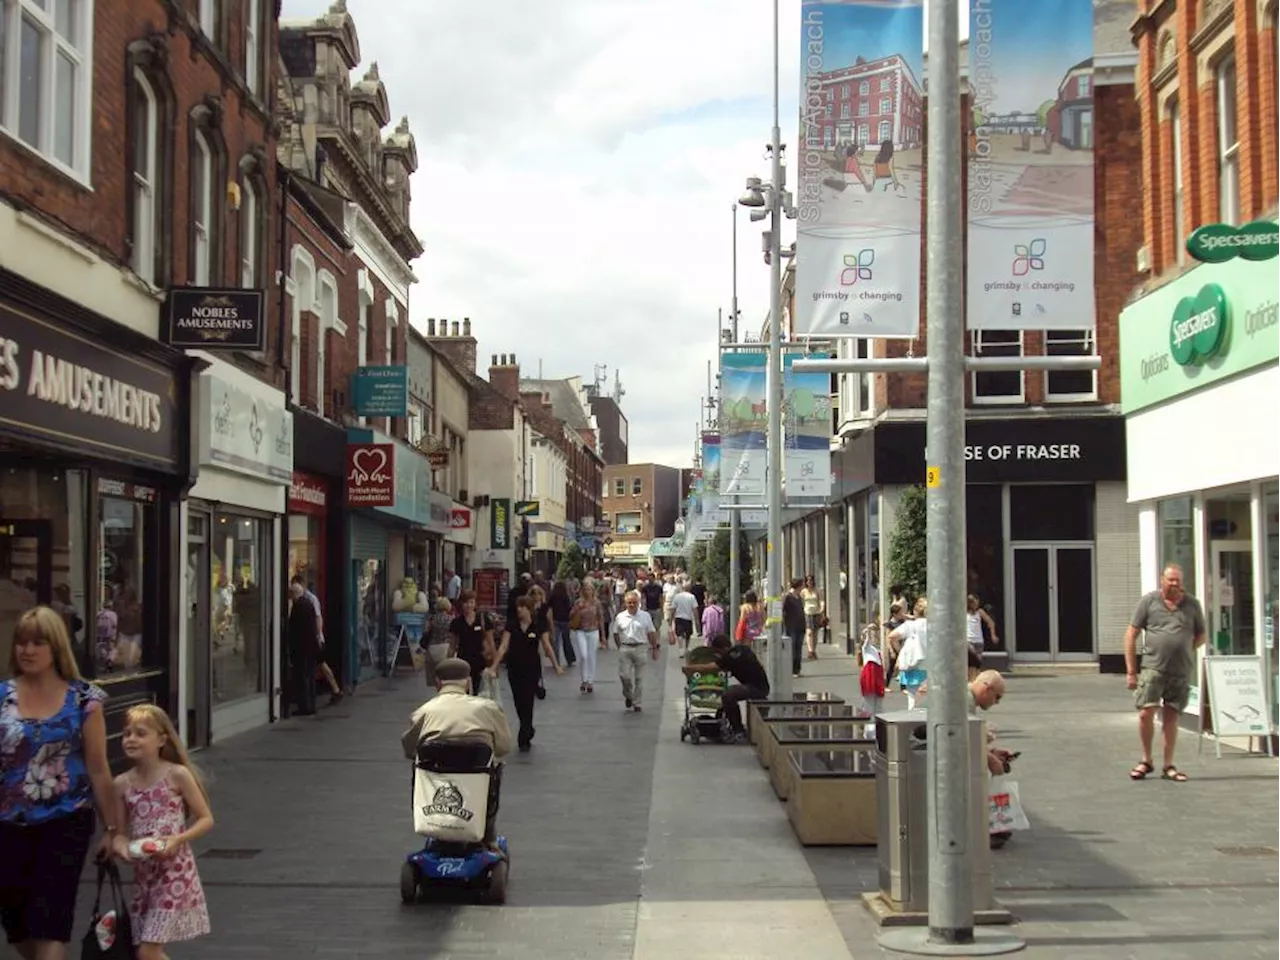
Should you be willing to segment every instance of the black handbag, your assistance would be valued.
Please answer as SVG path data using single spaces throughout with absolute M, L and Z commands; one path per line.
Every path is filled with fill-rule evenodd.
M 82 942 L 81 960 L 136 960 L 136 952 L 133 940 L 131 923 L 119 870 L 114 861 L 98 861 L 97 889 L 91 914 L 90 927 Z M 104 882 L 110 882 L 110 901 L 106 914 L 102 910 L 102 899 Z M 100 928 L 103 936 L 99 938 Z

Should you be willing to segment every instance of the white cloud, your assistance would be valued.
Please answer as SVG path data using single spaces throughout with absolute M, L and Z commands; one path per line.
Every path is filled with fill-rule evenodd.
M 506 0 L 485 4 L 349 0 L 364 58 L 357 74 L 377 59 L 395 117 L 409 116 L 422 164 L 413 182 L 412 222 L 427 251 L 414 266 L 421 281 L 411 293 L 411 318 L 471 316 L 483 369 L 492 353 L 517 353 L 526 376 L 590 376 L 597 362 L 621 371 L 633 458 L 687 466 L 693 454 L 699 399 L 706 391 L 706 361 L 714 357 L 717 307 L 728 307 L 731 290 L 731 207 L 747 175 L 768 175 L 763 149 L 771 126 L 772 64 L 770 5 L 732 0 Z M 768 309 L 768 273 L 759 256 L 759 229 L 742 214 L 739 218 L 739 299 L 748 328 L 758 326 Z M 796 112 L 796 91 L 799 1 L 784 0 L 782 11 L 784 141 Z M 310 18 L 325 12 L 328 0 L 284 0 L 285 19 Z

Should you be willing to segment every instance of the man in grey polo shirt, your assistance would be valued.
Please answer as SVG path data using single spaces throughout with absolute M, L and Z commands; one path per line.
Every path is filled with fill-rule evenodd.
M 1154 771 L 1152 756 L 1155 713 L 1161 710 L 1164 747 L 1161 777 L 1166 780 L 1185 782 L 1187 777 L 1173 765 L 1179 715 L 1188 704 L 1190 683 L 1196 668 L 1196 649 L 1206 641 L 1205 617 L 1199 600 L 1183 592 L 1182 571 L 1177 564 L 1169 564 L 1163 569 L 1160 589 L 1142 596 L 1124 638 L 1124 651 L 1129 689 L 1134 690 L 1143 760 L 1129 772 L 1132 780 L 1141 780 Z M 1143 633 L 1141 675 L 1136 668 L 1136 643 L 1139 632 Z

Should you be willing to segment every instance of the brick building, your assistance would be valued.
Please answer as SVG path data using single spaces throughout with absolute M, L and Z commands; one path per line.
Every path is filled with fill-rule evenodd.
M 375 61 L 365 66 L 356 23 L 340 1 L 315 20 L 280 23 L 277 61 L 279 141 L 276 157 L 287 219 L 278 239 L 286 264 L 283 296 L 286 391 L 297 437 L 288 520 L 287 573 L 302 575 L 321 599 L 334 642 L 325 646 L 331 667 L 352 683 L 378 674 L 398 631 L 394 597 L 406 576 L 424 590 L 442 574 L 445 537 L 450 535 L 453 499 L 440 485 L 422 450 L 407 441 L 424 426 L 405 416 L 360 416 L 356 408 L 355 377 L 363 367 L 408 367 L 409 290 L 415 279 L 410 265 L 423 251 L 409 224 L 409 178 L 417 166 L 416 144 L 406 117 L 393 124 L 387 92 Z M 347 443 L 391 444 L 394 448 L 395 502 L 391 506 L 348 508 L 345 499 Z
M 923 96 L 920 83 L 905 60 L 897 54 L 871 61 L 859 56 L 853 65 L 820 74 L 815 78 L 822 88 L 826 102 L 825 111 L 811 127 L 823 149 L 833 149 L 838 145 L 855 144 L 874 147 L 887 140 L 892 142 L 897 149 L 918 149 L 922 146 L 923 116 Z
M 117 733 L 123 705 L 148 700 L 168 709 L 193 745 L 268 719 L 279 708 L 272 695 L 279 660 L 279 543 L 293 442 L 282 391 L 284 366 L 275 349 L 276 183 L 274 122 L 276 20 L 274 5 L 261 0 L 48 4 L 34 0 L 3 0 L 0 11 L 0 164 L 0 458 L 13 466 L 0 481 L 0 579 L 4 586 L 0 632 L 7 644 L 15 613 L 34 602 L 59 602 L 75 635 L 83 672 L 109 689 L 108 728 Z M 228 350 L 225 343 L 183 353 L 162 345 L 166 297 L 192 286 L 218 289 L 213 307 L 234 310 L 256 349 Z M 177 671 L 179 660 L 198 665 L 191 675 Z
M 971 356 L 1099 355 L 1102 367 L 1096 372 L 985 372 L 968 374 L 966 388 L 968 465 L 967 512 L 969 587 L 995 620 L 1001 641 L 1017 660 L 1114 661 L 1122 633 L 1111 627 L 1128 616 L 1137 588 L 1138 515 L 1127 498 L 1120 393 L 1119 316 L 1139 279 L 1142 146 L 1133 78 L 1138 59 L 1128 36 L 1129 19 L 1118 4 L 1095 3 L 1094 56 L 1064 73 L 1052 119 L 1057 128 L 1054 150 L 1093 149 L 1095 319 L 1092 328 L 1056 331 L 969 331 L 965 344 Z M 783 538 L 784 577 L 814 572 L 825 595 L 840 596 L 840 573 L 848 575 L 839 611 L 856 629 L 885 607 L 888 550 L 901 491 L 923 481 L 927 376 L 923 374 L 833 376 L 833 505 L 789 523 Z M 833 346 L 841 358 L 924 356 L 927 351 L 923 308 L 918 335 L 914 340 L 837 340 Z M 1053 599 L 1068 592 L 1079 601 L 1068 609 Z M 783 296 L 791 303 L 794 276 L 788 271 Z M 992 451 L 1010 450 L 1009 458 L 992 460 Z M 967 130 L 957 150 L 967 153 Z M 921 304 L 927 303 L 921 269 Z
M 681 474 L 679 469 L 653 463 L 608 465 L 603 471 L 603 517 L 612 530 L 603 551 L 606 564 L 648 564 L 650 545 L 655 539 L 673 536 L 680 515 L 681 501 L 680 496 Z
M 1277 5 L 1275 0 L 1215 0 L 1154 3 L 1139 2 L 1131 32 L 1138 51 L 1136 103 L 1140 118 L 1141 160 L 1134 211 L 1141 210 L 1140 282 L 1120 318 L 1120 387 L 1126 427 L 1129 498 L 1139 512 L 1140 587 L 1153 590 L 1166 563 L 1180 564 L 1186 589 L 1202 600 L 1215 653 L 1261 658 L 1272 731 L 1280 698 L 1272 637 L 1280 599 L 1278 481 L 1280 470 L 1280 314 L 1276 262 L 1277 148 Z M 1189 456 L 1169 470 L 1166 451 L 1171 436 L 1208 440 L 1212 451 L 1230 451 L 1229 455 Z M 1184 719 L 1195 727 L 1203 701 L 1196 690 Z

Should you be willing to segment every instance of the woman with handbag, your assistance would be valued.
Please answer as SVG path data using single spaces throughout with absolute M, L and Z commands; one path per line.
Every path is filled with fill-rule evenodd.
M 127 844 L 120 832 L 123 816 L 107 760 L 106 729 L 102 709 L 107 693 L 81 679 L 62 615 L 41 605 L 25 612 L 16 623 L 8 666 L 12 679 L 0 681 L 0 915 L 8 940 L 23 958 L 64 960 L 71 936 L 80 873 L 95 832 L 95 805 L 105 829 L 96 846 L 98 856 L 126 856 Z
M 493 663 L 485 671 L 486 676 L 496 678 L 502 662 L 507 664 L 509 685 L 519 721 L 517 744 L 521 752 L 529 752 L 535 733 L 533 722 L 535 701 L 538 697 L 542 676 L 540 654 L 545 654 L 559 676 L 564 670 L 556 661 L 544 619 L 540 621 L 535 614 L 535 601 L 532 595 L 517 599 L 514 615 L 507 623 Z
M 737 642 L 750 646 L 764 635 L 765 619 L 765 612 L 754 591 L 748 591 L 743 597 L 743 601 L 740 607 L 734 638 Z

